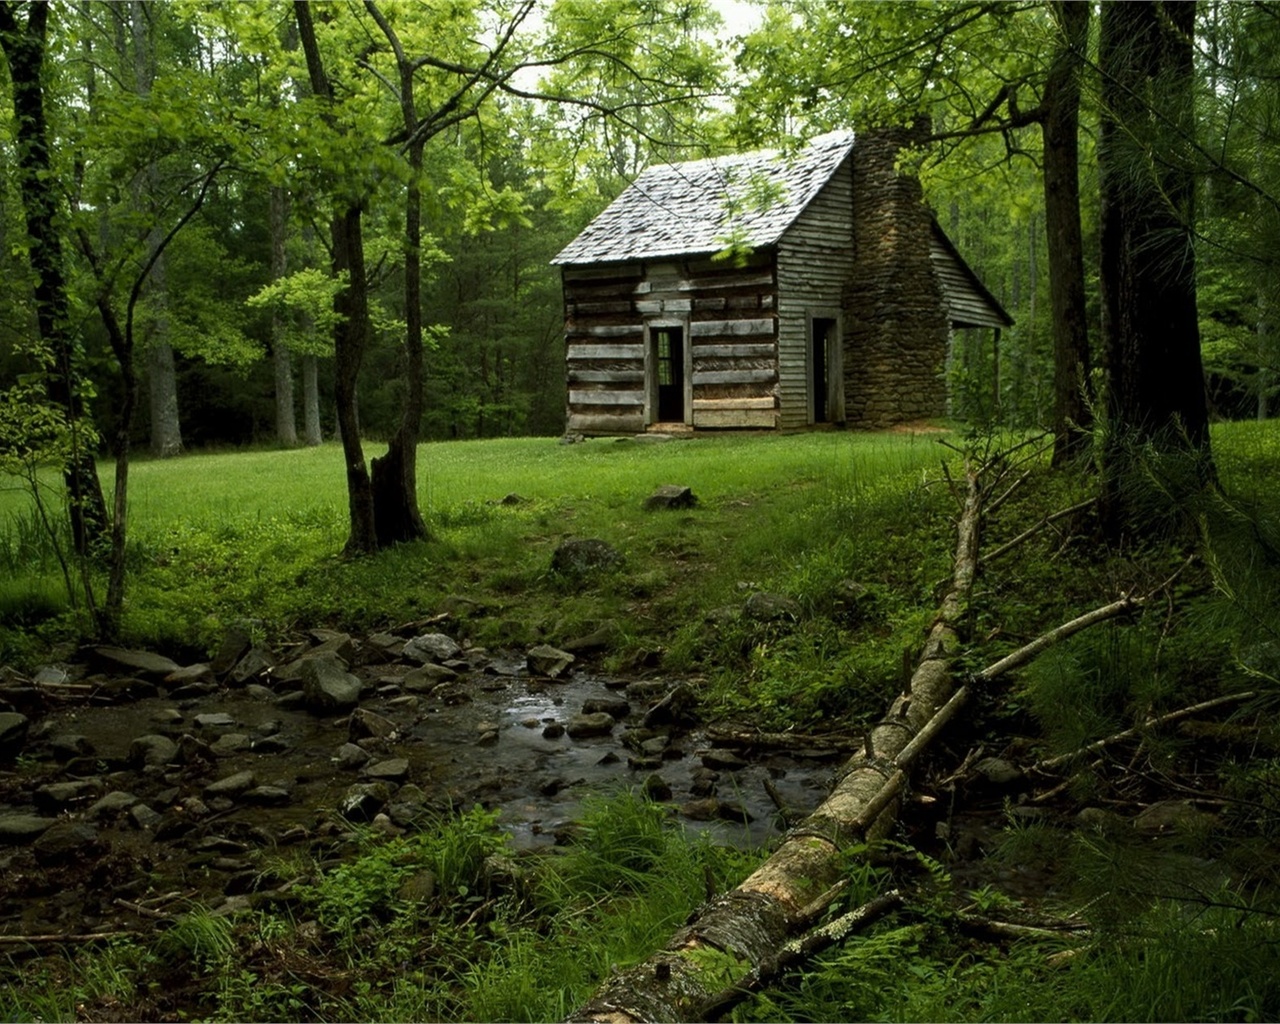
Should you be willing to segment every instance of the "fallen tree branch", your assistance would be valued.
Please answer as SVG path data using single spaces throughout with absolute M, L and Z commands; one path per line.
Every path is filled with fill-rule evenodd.
M 1251 690 L 1227 695 L 1202 702 L 1162 715 L 1149 718 L 1142 724 L 1098 740 L 1070 752 L 1036 762 L 1029 770 L 1045 773 L 1072 762 L 1079 758 L 1102 750 L 1109 745 L 1139 736 L 1143 732 L 1219 706 L 1246 701 L 1258 696 L 1258 692 Z
M 1090 499 L 1046 516 L 1022 533 L 1008 541 L 991 552 L 983 556 L 983 563 L 989 563 L 1013 550 L 1048 526 L 1060 519 L 1092 507 L 1096 504 L 1096 500 Z
M 766 961 L 750 971 L 739 982 L 715 995 L 704 1005 L 694 1019 L 708 1021 L 718 1019 L 745 999 L 767 987 L 786 971 L 863 929 L 902 904 L 900 890 L 892 889 L 861 906 L 835 919 L 784 945 L 775 958 Z
M 0 945 L 10 945 L 76 943 L 103 941 L 125 937 L 135 937 L 142 933 L 131 930 L 86 933 L 49 933 L 25 935 L 0 935 Z
M 720 725 L 711 725 L 704 730 L 705 737 L 714 744 L 752 749 L 778 749 L 785 750 L 806 749 L 829 750 L 833 752 L 850 751 L 861 745 L 861 739 L 846 733 L 814 734 L 783 732 L 765 732 Z
M 967 932 L 997 939 L 1023 940 L 1027 939 L 1048 940 L 1060 940 L 1066 936 L 1079 937 L 1090 932 L 1089 926 L 1082 922 L 1065 921 L 1052 927 L 1027 925 L 996 920 L 970 914 L 960 914 L 957 919 L 959 926 Z

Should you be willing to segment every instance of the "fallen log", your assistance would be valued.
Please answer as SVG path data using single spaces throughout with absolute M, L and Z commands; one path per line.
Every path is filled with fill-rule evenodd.
M 815 897 L 834 889 L 842 872 L 844 851 L 852 844 L 884 836 L 895 822 L 899 787 L 884 797 L 885 782 L 900 770 L 894 763 L 948 702 L 953 692 L 952 664 L 960 653 L 960 630 L 977 570 L 981 512 L 989 486 L 981 471 L 966 466 L 967 489 L 959 522 L 951 583 L 941 602 L 906 692 L 895 699 L 884 719 L 869 731 L 865 750 L 850 758 L 828 799 L 789 833 L 777 851 L 737 888 L 710 902 L 663 950 L 636 966 L 616 973 L 569 1020 L 634 1024 L 651 1021 L 703 1020 L 725 992 L 770 960 L 814 911 Z M 868 803 L 879 798 L 869 814 Z

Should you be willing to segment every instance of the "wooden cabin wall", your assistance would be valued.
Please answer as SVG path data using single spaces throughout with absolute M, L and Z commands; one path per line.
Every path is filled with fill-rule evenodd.
M 682 324 L 685 334 L 692 391 L 691 415 L 693 427 L 776 427 L 777 354 L 773 254 L 764 251 L 741 268 L 708 259 L 660 261 L 608 266 L 565 266 L 563 273 L 566 319 L 568 405 L 567 428 L 571 433 L 610 434 L 641 432 L 656 417 L 645 376 L 647 337 L 646 324 Z
M 839 309 L 854 268 L 853 237 L 853 181 L 851 159 L 847 159 L 786 232 L 778 244 L 778 335 L 780 416 L 779 425 L 785 428 L 805 427 L 811 420 L 809 396 L 810 365 L 809 360 L 808 314 L 814 310 Z

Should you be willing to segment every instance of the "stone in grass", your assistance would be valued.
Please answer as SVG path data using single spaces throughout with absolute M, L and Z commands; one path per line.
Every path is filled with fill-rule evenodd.
M 689 487 L 677 485 L 662 485 L 645 500 L 643 506 L 647 510 L 669 509 L 674 510 L 693 508 L 697 503 L 697 499 Z
M 756 592 L 751 595 L 744 604 L 742 613 L 745 618 L 764 623 L 789 621 L 794 622 L 800 618 L 801 610 L 799 603 L 786 595 L 764 592 Z
M 582 580 L 617 567 L 621 562 L 621 556 L 613 546 L 601 539 L 569 539 L 560 544 L 554 552 L 551 565 L 551 571 L 571 579 Z

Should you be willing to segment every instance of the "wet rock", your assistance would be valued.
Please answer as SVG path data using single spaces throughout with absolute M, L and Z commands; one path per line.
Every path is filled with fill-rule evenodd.
M 1000 758 L 990 757 L 982 759 L 975 764 L 973 769 L 975 776 L 991 786 L 998 787 L 1008 786 L 1016 783 L 1023 778 L 1023 772 L 1017 766 L 1006 760 Z
M 238 724 L 233 716 L 224 712 L 206 713 L 195 715 L 194 724 L 196 728 L 211 730 L 233 728 Z
M 58 783 L 52 783 L 38 787 L 33 794 L 34 802 L 39 809 L 56 813 L 77 804 L 84 803 L 101 795 L 104 787 L 99 779 L 85 779 Z
M 602 712 L 588 714 L 579 714 L 572 717 L 566 726 L 566 731 L 570 738 L 576 739 L 607 735 L 611 733 L 615 724 L 614 718 L 609 714 Z
M 179 745 L 167 736 L 156 734 L 146 734 L 133 739 L 128 750 L 127 762 L 136 767 L 152 765 L 165 765 L 174 761 L 177 757 Z
M 303 690 L 293 690 L 280 695 L 275 700 L 276 706 L 282 710 L 292 711 L 295 710 L 301 710 L 307 706 L 306 696 Z
M 349 669 L 356 659 L 356 648 L 350 636 L 346 634 L 337 634 L 330 640 L 306 651 L 296 658 L 276 667 L 272 672 L 273 680 L 284 682 L 295 682 L 301 680 L 303 671 L 308 661 L 320 658 L 335 658 L 341 663 L 344 670 Z
M 221 676 L 228 673 L 251 647 L 251 638 L 247 630 L 239 627 L 232 627 L 224 636 L 210 663 L 210 668 L 216 675 Z
M 583 580 L 617 567 L 621 562 L 621 556 L 613 546 L 600 539 L 569 539 L 560 544 L 552 555 L 551 570 L 570 579 Z
M 122 814 L 139 802 L 138 797 L 131 793 L 124 791 L 117 790 L 108 793 L 91 805 L 84 814 L 88 820 L 111 819 Z
M 646 778 L 641 787 L 642 791 L 649 799 L 660 802 L 670 800 L 673 794 L 670 786 L 658 773 L 653 773 Z
M 620 720 L 628 716 L 631 711 L 631 704 L 626 699 L 611 697 L 595 698 L 584 701 L 582 710 L 584 714 L 606 713 L 616 720 Z
M 15 712 L 2 712 L 0 716 L 0 761 L 11 761 L 17 758 L 25 746 L 30 729 L 30 721 L 25 715 Z
M 658 735 L 642 740 L 639 744 L 639 749 L 642 754 L 653 756 L 661 756 L 667 749 L 670 742 L 669 737 L 662 735 Z
M 735 752 L 731 750 L 720 748 L 714 748 L 705 752 L 701 756 L 702 763 L 708 768 L 715 770 L 726 770 L 735 771 L 747 767 L 748 763 Z
M 742 804 L 709 797 L 690 801 L 680 806 L 680 813 L 685 817 L 695 821 L 705 821 L 720 820 L 743 823 L 748 823 L 753 820 L 753 816 Z
M 93 653 L 98 660 L 113 670 L 124 669 L 159 681 L 180 670 L 181 666 L 169 658 L 147 651 L 129 650 L 108 646 L 94 648 Z
M 767 623 L 798 620 L 801 612 L 799 603 L 786 595 L 764 592 L 756 592 L 751 595 L 744 604 L 742 612 L 744 617 L 758 622 Z
M 209 684 L 215 686 L 217 681 L 212 668 L 207 664 L 200 663 L 178 669 L 165 677 L 163 681 L 166 686 L 172 689 L 193 684 Z
M 159 725 L 176 725 L 183 722 L 184 718 L 183 712 L 176 708 L 169 707 L 160 709 L 153 713 L 151 717 L 151 721 Z
M 293 749 L 293 744 L 286 738 L 280 735 L 274 735 L 261 738 L 253 742 L 252 748 L 256 754 L 274 754 L 285 753 Z
M 0 845 L 28 845 L 56 823 L 56 819 L 27 814 L 0 814 Z
M 648 729 L 664 725 L 691 726 L 696 724 L 696 713 L 697 699 L 691 687 L 683 683 L 678 685 L 646 713 L 642 722 Z
M 393 758 L 380 761 L 366 766 L 361 773 L 364 777 L 375 781 L 402 782 L 409 774 L 409 761 L 404 758 Z
M 61 762 L 67 762 L 79 757 L 91 757 L 97 750 L 87 737 L 80 734 L 61 733 L 52 737 L 49 742 L 51 751 L 56 759 Z
M 237 686 L 244 686 L 251 682 L 260 682 L 276 666 L 276 660 L 272 652 L 260 647 L 252 647 L 240 657 L 230 672 L 228 681 Z
M 456 657 L 461 651 L 461 646 L 446 634 L 435 632 L 414 637 L 405 644 L 402 655 L 407 660 L 415 661 L 420 664 L 444 662 Z
M 697 499 L 689 487 L 677 485 L 662 485 L 644 501 L 643 506 L 645 510 L 675 510 L 693 508 L 697 503 Z
M 254 772 L 246 770 L 227 776 L 209 784 L 204 787 L 203 793 L 206 798 L 223 797 L 231 798 L 239 796 L 256 786 L 257 782 Z
M 203 741 L 190 734 L 183 734 L 178 741 L 178 750 L 175 759 L 180 764 L 191 765 L 212 761 L 213 756 L 209 745 Z
M 253 741 L 248 734 L 240 733 L 226 733 L 219 737 L 210 747 L 210 752 L 216 757 L 225 757 L 251 750 L 254 746 Z
M 631 700 L 639 702 L 652 702 L 660 699 L 667 693 L 667 684 L 660 680 L 642 680 L 629 683 L 625 687 L 625 694 Z
M 96 703 L 118 703 L 142 700 L 157 696 L 159 692 L 157 685 L 150 680 L 133 677 L 119 677 L 108 679 L 100 683 L 93 696 Z
M 259 806 L 285 806 L 291 801 L 291 793 L 286 787 L 275 785 L 260 785 L 245 791 L 241 798 L 244 802 Z
M 44 865 L 63 863 L 74 860 L 82 862 L 101 852 L 102 846 L 97 829 L 87 823 L 60 821 L 49 828 L 32 843 L 33 854 L 38 862 Z
M 441 684 L 454 681 L 458 678 L 458 673 L 453 669 L 445 666 L 432 663 L 427 663 L 408 672 L 401 680 L 401 684 L 406 691 L 413 693 L 429 693 L 436 689 Z
M 390 789 L 386 782 L 376 781 L 352 785 L 339 802 L 338 810 L 341 816 L 351 821 L 371 821 L 390 800 Z
M 545 725 L 542 731 L 542 735 L 544 739 L 553 740 L 561 738 L 565 733 L 565 729 L 564 725 L 558 722 L 552 722 Z
M 153 829 L 163 820 L 163 816 L 145 803 L 138 803 L 129 809 L 128 815 L 136 827 L 143 830 Z
M 71 681 L 70 676 L 66 669 L 59 666 L 42 666 L 35 674 L 32 681 L 36 686 L 49 686 L 54 687 L 63 685 Z
M 348 725 L 348 739 L 353 742 L 366 738 L 384 739 L 392 735 L 396 730 L 396 724 L 389 719 L 365 708 L 356 708 L 351 714 Z
M 371 758 L 369 752 L 354 743 L 349 742 L 344 744 L 339 748 L 336 760 L 339 767 L 346 770 L 355 770 L 366 764 Z
M 275 700 L 277 696 L 276 692 L 265 686 L 255 683 L 251 683 L 245 687 L 245 695 L 251 699 L 260 702 L 267 703 Z
M 216 682 L 200 681 L 183 685 L 168 691 L 168 698 L 183 701 L 211 696 L 217 692 L 218 688 Z
M 340 660 L 333 654 L 305 661 L 301 678 L 306 709 L 314 714 L 326 714 L 350 710 L 358 703 L 362 687 L 360 680 L 346 671 Z
M 399 657 L 402 653 L 405 643 L 404 639 L 391 633 L 381 632 L 370 635 L 365 642 L 365 646 L 374 650 L 386 657 Z
M 531 648 L 526 655 L 526 666 L 532 674 L 554 679 L 564 675 L 576 660 L 575 656 L 568 652 L 543 644 Z
M 691 780 L 690 793 L 696 797 L 708 797 L 714 793 L 718 775 L 714 770 L 703 767 L 694 770 L 691 774 Z

